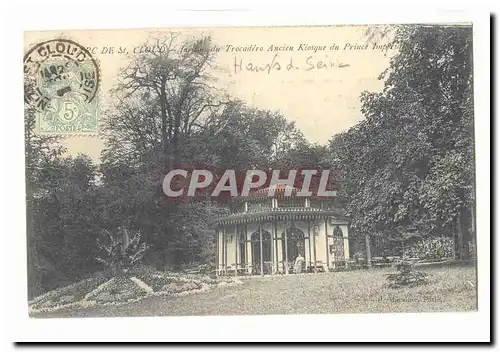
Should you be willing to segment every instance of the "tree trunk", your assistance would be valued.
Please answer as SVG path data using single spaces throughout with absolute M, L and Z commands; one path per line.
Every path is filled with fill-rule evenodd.
M 160 88 L 160 98 L 161 120 L 161 126 L 162 144 L 164 156 L 164 165 L 167 170 L 171 164 L 168 150 L 169 152 L 169 135 L 167 130 L 169 125 L 169 120 L 167 112 L 167 100 L 165 91 L 166 85 L 166 81 L 162 80 Z
M 474 207 L 472 204 L 470 208 L 471 214 L 471 231 L 470 236 L 472 243 L 472 256 L 477 259 L 477 250 L 476 246 L 477 246 L 476 238 L 475 221 Z
M 172 147 L 173 157 L 174 163 L 176 164 L 180 163 L 181 156 L 180 149 L 180 140 L 181 118 L 181 111 L 180 106 L 179 108 L 175 115 L 175 119 L 173 135 L 173 149 Z
M 458 250 L 459 260 L 464 260 L 468 259 L 468 249 L 466 249 L 466 243 L 464 240 L 464 234 L 462 226 L 461 217 L 460 215 L 456 217 L 457 223 L 457 230 Z
M 371 255 L 370 234 L 369 236 L 368 233 L 365 237 L 366 253 L 366 264 L 369 268 L 372 266 Z

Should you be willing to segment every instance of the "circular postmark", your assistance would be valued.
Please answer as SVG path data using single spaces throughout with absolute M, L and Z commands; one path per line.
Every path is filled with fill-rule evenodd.
M 31 80 L 31 88 L 25 96 L 25 101 L 33 105 L 39 117 L 43 132 L 92 132 L 97 125 L 95 120 L 96 110 L 96 97 L 100 83 L 99 68 L 96 61 L 86 48 L 71 40 L 63 39 L 54 39 L 36 44 L 24 55 L 24 69 L 25 79 Z

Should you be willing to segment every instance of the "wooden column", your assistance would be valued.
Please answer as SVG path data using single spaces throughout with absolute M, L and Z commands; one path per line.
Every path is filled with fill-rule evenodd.
M 227 273 L 227 238 L 226 229 L 227 228 L 223 227 L 223 259 L 223 265 L 224 275 L 228 274 Z
M 221 274 L 224 269 L 224 231 L 222 227 L 220 230 L 220 251 L 220 268 Z
M 278 274 L 279 268 L 279 264 L 278 247 L 277 229 L 277 221 L 274 221 L 274 237 L 275 249 L 276 267 L 276 271 Z
M 329 260 L 329 246 L 328 233 L 327 220 L 325 217 L 325 232 L 326 250 L 326 258 L 327 264 L 326 262 L 327 268 L 325 269 L 328 269 L 330 265 Z
M 311 251 L 311 228 L 310 220 L 308 220 L 308 243 L 309 261 L 309 267 L 310 267 L 312 262 Z M 306 270 L 307 272 L 307 267 Z
M 285 270 L 285 274 L 287 275 L 289 274 L 288 261 L 288 242 L 287 238 L 288 226 L 288 222 L 289 221 L 285 220 L 285 230 L 284 234 L 285 236 L 284 240 L 285 246 L 285 266 L 284 264 Z
M 273 231 L 271 228 L 271 274 L 273 273 L 274 269 L 274 251 L 275 245 Z
M 215 242 L 215 260 L 216 276 L 219 276 L 220 263 L 219 256 L 220 249 L 219 246 L 220 243 L 219 238 L 219 231 L 217 227 L 215 230 L 216 235 Z
M 316 265 L 317 261 L 316 250 L 316 235 L 313 229 L 313 250 L 314 270 L 316 273 Z
M 235 276 L 239 275 L 238 274 L 238 249 L 239 239 L 238 226 L 239 225 L 235 224 Z
M 245 241 L 244 243 L 245 249 L 244 257 L 245 267 L 248 274 L 249 265 L 248 260 L 248 239 L 247 228 L 247 224 L 245 224 L 244 227 L 244 235 Z
M 264 275 L 263 268 L 263 242 L 262 227 L 262 223 L 259 223 L 259 230 L 260 248 L 260 273 L 262 277 Z
M 247 251 L 248 265 L 249 273 L 252 274 L 254 273 L 254 256 L 253 249 L 252 234 L 250 233 L 248 233 L 248 226 L 247 228 L 247 248 L 246 246 Z

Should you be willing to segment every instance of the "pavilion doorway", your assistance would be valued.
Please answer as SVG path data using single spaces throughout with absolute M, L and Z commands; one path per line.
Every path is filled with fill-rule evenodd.
M 285 262 L 288 258 L 288 264 L 289 268 L 293 266 L 295 260 L 300 253 L 305 258 L 305 238 L 304 233 L 300 230 L 296 228 L 291 228 L 282 234 L 282 239 L 285 239 L 286 234 L 286 240 L 282 240 L 282 255 Z
M 334 262 L 338 265 L 345 262 L 344 242 L 343 233 L 342 229 L 337 225 L 334 229 L 333 234 L 333 248 L 331 251 L 334 257 Z
M 262 230 L 262 262 L 261 259 L 261 254 L 260 233 L 258 232 L 253 233 L 251 237 L 252 259 L 253 274 L 261 274 L 261 266 L 263 263 L 263 274 L 270 274 L 272 269 L 272 250 L 271 246 L 272 238 L 270 233 L 266 230 Z

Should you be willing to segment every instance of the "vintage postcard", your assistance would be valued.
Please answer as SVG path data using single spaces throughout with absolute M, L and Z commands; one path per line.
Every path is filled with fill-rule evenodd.
M 460 312 L 477 311 L 476 190 L 473 81 L 473 28 L 471 23 L 429 24 L 256 27 L 170 28 L 96 30 L 29 31 L 24 34 L 24 76 L 28 282 L 29 315 L 32 319 L 82 317 L 187 316 Z

